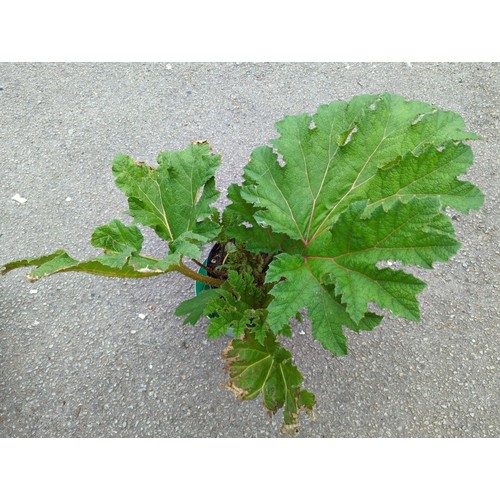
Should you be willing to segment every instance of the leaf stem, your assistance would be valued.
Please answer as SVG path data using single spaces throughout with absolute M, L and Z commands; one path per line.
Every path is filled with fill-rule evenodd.
M 169 269 L 173 271 L 177 271 L 186 276 L 192 279 L 214 287 L 219 287 L 225 282 L 222 280 L 208 276 L 205 276 L 193 270 L 188 267 L 182 262 L 178 264 L 173 264 Z
M 196 259 L 192 258 L 191 260 L 200 267 L 201 267 L 204 269 L 208 272 L 222 276 L 222 273 L 219 271 L 215 269 L 211 268 L 204 264 L 200 262 Z

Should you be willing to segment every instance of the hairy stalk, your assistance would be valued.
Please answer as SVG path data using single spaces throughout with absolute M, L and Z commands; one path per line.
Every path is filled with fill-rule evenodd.
M 219 287 L 225 282 L 222 280 L 202 275 L 191 269 L 181 262 L 180 264 L 175 264 L 170 267 L 170 270 L 177 271 L 186 276 L 192 279 L 214 287 Z
M 216 269 L 208 267 L 208 266 L 200 262 L 196 259 L 192 258 L 191 260 L 200 267 L 213 274 L 216 274 L 222 277 L 222 273 Z

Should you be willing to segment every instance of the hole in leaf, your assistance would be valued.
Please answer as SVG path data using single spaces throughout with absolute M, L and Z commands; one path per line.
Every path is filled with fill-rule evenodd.
M 351 139 L 353 134 L 357 132 L 358 130 L 357 126 L 354 126 L 354 127 L 350 129 L 345 131 L 338 136 L 337 141 L 338 145 L 340 146 L 344 146 L 349 143 Z
M 349 133 L 345 141 L 345 144 L 349 143 L 351 139 L 353 134 L 357 132 L 358 130 L 357 126 L 355 126 Z
M 397 261 L 388 260 L 384 261 L 379 261 L 375 266 L 379 269 L 390 268 L 388 269 L 399 270 L 404 269 L 404 267 L 400 261 Z
M 426 113 L 420 113 L 416 118 L 411 124 L 411 125 L 415 125 L 421 121 L 426 115 Z
M 383 98 L 379 97 L 369 106 L 368 105 L 368 109 L 372 110 L 372 111 L 376 109 L 378 104 L 379 103 L 383 100 L 381 99 Z
M 199 188 L 196 193 L 195 196 L 194 202 L 196 203 L 200 200 L 203 190 L 203 188 Z
M 276 156 L 278 164 L 282 167 L 285 167 L 286 164 L 284 160 L 283 156 L 278 150 L 274 149 L 274 152 Z
M 431 111 L 419 114 L 411 124 L 411 125 L 415 125 L 424 119 L 425 117 L 433 114 L 436 113 L 437 109 L 435 108 L 434 107 Z

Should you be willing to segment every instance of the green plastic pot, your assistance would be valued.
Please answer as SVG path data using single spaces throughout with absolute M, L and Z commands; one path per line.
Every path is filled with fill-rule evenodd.
M 211 286 L 201 282 L 197 281 L 195 281 L 195 295 L 198 296 L 203 290 L 213 288 Z M 205 268 L 201 267 L 200 267 L 198 271 L 200 275 L 207 276 L 207 272 Z M 208 259 L 207 259 L 202 263 L 207 266 Z

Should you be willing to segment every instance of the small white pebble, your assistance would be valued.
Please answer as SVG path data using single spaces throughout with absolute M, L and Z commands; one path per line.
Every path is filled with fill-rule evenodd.
M 135 330 L 131 330 L 130 334 L 131 333 L 134 334 L 138 332 Z
M 35 294 L 39 291 L 36 289 L 32 289 L 28 292 L 31 294 Z
M 36 320 L 33 322 L 33 326 L 38 326 L 36 325 L 40 324 L 40 322 Z
M 305 331 L 304 330 L 300 330 L 299 333 L 301 335 L 305 335 Z
M 145 314 L 140 313 L 139 312 L 138 317 L 143 320 L 147 317 L 146 316 Z
M 171 64 L 167 64 L 166 67 L 167 70 L 171 70 L 172 69 L 172 65 Z
M 28 200 L 22 197 L 17 193 L 11 198 L 11 199 L 19 203 L 19 204 L 23 204 Z
M 72 198 L 68 196 L 65 200 L 67 202 L 71 201 L 72 199 Z

